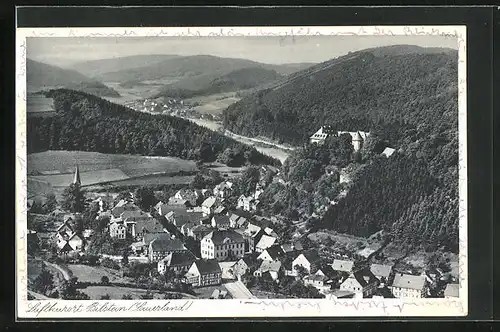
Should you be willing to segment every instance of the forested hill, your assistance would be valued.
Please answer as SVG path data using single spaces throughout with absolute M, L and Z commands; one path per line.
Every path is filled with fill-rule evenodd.
M 224 124 L 228 130 L 247 136 L 264 136 L 279 141 L 298 145 L 303 144 L 321 125 L 330 124 L 341 130 L 369 130 L 375 123 L 398 126 L 402 124 L 413 126 L 426 125 L 432 128 L 442 126 L 457 128 L 457 52 L 443 51 L 443 53 L 410 53 L 399 55 L 394 47 L 383 52 L 382 48 L 369 51 L 355 52 L 314 66 L 288 76 L 273 87 L 253 94 L 228 107 L 224 112 Z
M 234 70 L 228 73 L 224 71 L 219 71 L 186 78 L 174 83 L 165 86 L 156 97 L 190 98 L 196 96 L 208 95 L 249 89 L 272 82 L 284 77 L 273 70 L 257 67 L 251 67 Z
M 111 88 L 96 80 L 94 80 L 76 71 L 46 64 L 28 59 L 26 64 L 27 68 L 27 86 L 29 90 L 39 90 L 48 88 L 63 87 L 86 92 L 99 96 L 106 96 L 115 97 L 119 96 L 118 92 Z
M 279 161 L 259 153 L 255 148 L 244 145 L 222 135 L 183 119 L 164 115 L 154 115 L 138 112 L 86 93 L 65 89 L 47 91 L 46 96 L 53 99 L 57 116 L 49 117 L 32 117 L 28 123 L 28 153 L 39 152 L 47 150 L 76 150 L 109 153 L 169 156 L 206 161 L 213 161 L 218 159 L 232 165 L 239 166 L 246 164 L 269 164 L 280 165 Z
M 260 63 L 255 61 L 237 58 L 225 58 L 209 55 L 195 55 L 191 56 L 172 56 L 161 61 L 154 62 L 154 61 L 147 62 L 142 66 L 131 67 L 113 71 L 106 70 L 94 77 L 104 82 L 137 82 L 151 80 L 158 80 L 168 78 L 174 78 L 179 79 L 204 75 L 226 74 L 232 71 L 247 68 L 263 68 L 269 70 L 273 70 L 282 75 L 287 75 L 311 66 L 309 63 L 297 63 L 277 65 Z

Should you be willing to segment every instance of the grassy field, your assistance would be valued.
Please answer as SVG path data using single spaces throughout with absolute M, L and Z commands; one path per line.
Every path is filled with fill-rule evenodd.
M 111 300 L 120 300 L 125 295 L 131 295 L 133 299 L 140 299 L 140 296 L 146 294 L 148 290 L 136 288 L 123 287 L 108 285 L 110 286 L 89 286 L 80 290 L 85 293 L 93 300 L 100 300 L 101 296 L 106 294 L 109 295 Z M 155 299 L 162 299 L 163 295 L 158 293 L 158 291 L 151 291 Z
M 114 185 L 123 186 L 149 185 L 172 185 L 189 184 L 193 179 L 195 175 L 185 175 L 179 176 L 175 175 L 173 176 L 169 175 L 165 175 L 159 174 L 161 175 L 150 175 L 129 179 L 117 181 L 114 181 L 110 184 Z
M 28 94 L 27 99 L 27 112 L 29 113 L 46 112 L 55 112 L 52 98 L 46 98 L 45 96 L 41 95 Z
M 171 157 L 155 157 L 131 155 L 111 154 L 105 154 L 94 152 L 72 151 L 46 151 L 28 155 L 28 174 L 34 175 L 41 172 L 52 171 L 57 171 L 60 173 L 73 173 L 77 163 L 81 172 L 115 169 L 119 169 L 128 177 L 142 176 L 157 173 L 174 173 L 182 171 L 189 172 L 197 170 L 195 162 Z
M 232 104 L 240 100 L 240 98 L 236 97 L 234 92 L 227 93 L 223 93 L 210 95 L 206 96 L 201 96 L 187 99 L 184 101 L 188 104 L 192 104 L 196 103 L 200 106 L 195 106 L 194 110 L 200 113 L 210 114 L 214 115 L 218 115 L 222 114 L 222 111 Z
M 83 282 L 101 282 L 101 278 L 104 276 L 108 276 L 110 283 L 117 282 L 132 282 L 127 278 L 121 277 L 119 272 L 111 269 L 99 266 L 92 266 L 77 264 L 71 264 L 67 266 L 71 272 L 72 270 L 73 276 L 78 277 L 78 281 Z
M 105 182 L 116 181 L 128 179 L 129 177 L 125 174 L 119 169 L 106 169 L 104 170 L 99 170 L 84 172 L 80 172 L 81 182 L 82 186 L 86 186 Z M 37 180 L 50 183 L 53 187 L 65 187 L 69 185 L 73 180 L 73 173 L 66 173 L 64 174 L 45 175 L 37 176 L 31 176 L 31 178 Z

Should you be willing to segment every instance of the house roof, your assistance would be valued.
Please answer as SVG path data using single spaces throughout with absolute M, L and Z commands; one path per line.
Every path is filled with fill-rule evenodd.
M 217 200 L 216 201 L 216 197 L 212 196 L 210 196 L 203 201 L 202 205 L 203 207 L 212 208 L 215 204 Z
M 197 268 L 200 273 L 200 274 L 215 273 L 220 273 L 222 272 L 218 261 L 214 259 L 206 260 L 205 260 L 199 259 L 201 260 L 197 260 L 192 264 L 196 264 Z
M 319 274 L 320 271 L 325 275 L 330 278 L 331 278 L 335 276 L 337 272 L 333 269 L 331 265 L 325 264 L 321 266 L 319 270 L 318 268 L 317 274 Z
M 266 249 L 270 247 L 275 243 L 277 239 L 274 237 L 273 237 L 263 234 L 256 246 L 258 248 Z
M 148 233 L 144 234 L 143 239 L 143 243 L 146 243 L 144 244 L 149 245 L 149 243 L 156 239 L 163 240 L 170 240 L 171 238 L 170 234 L 166 232 L 150 232 L 152 233 Z
M 184 199 L 178 199 L 174 197 L 170 197 L 168 203 L 170 205 L 185 205 L 188 201 Z
M 223 212 L 226 208 L 225 207 L 221 205 L 222 206 L 218 206 L 214 211 L 214 213 L 218 214 Z
M 144 232 L 151 233 L 159 233 L 163 231 L 163 226 L 155 219 L 151 219 L 147 220 L 139 220 L 135 222 L 135 225 L 136 233 L 140 233 Z
M 167 205 L 161 201 L 159 201 L 154 207 L 157 209 L 164 205 Z
M 349 260 L 345 260 L 335 259 L 333 263 L 332 262 L 332 267 L 335 271 L 350 272 L 351 272 L 354 266 L 354 262 Z
M 317 251 L 316 251 L 310 250 L 312 251 L 304 252 L 303 254 L 306 259 L 311 263 L 315 263 L 321 261 L 321 259 Z
M 152 250 L 155 251 L 167 251 L 184 250 L 186 249 L 184 245 L 180 240 L 170 238 L 172 239 L 157 239 L 153 240 L 150 244 Z
M 224 243 L 229 240 L 229 241 L 234 242 L 244 242 L 244 238 L 239 234 L 233 230 L 213 230 L 203 238 L 206 239 L 210 239 L 212 240 L 214 244 L 219 245 Z
M 309 275 L 304 277 L 304 280 L 319 281 L 324 281 L 329 280 L 329 277 L 325 275 L 319 274 L 312 274 L 314 275 Z
M 392 270 L 392 266 L 391 265 L 373 264 L 370 267 L 371 272 L 376 276 L 379 277 L 383 277 L 388 278 Z
M 292 244 L 287 243 L 282 245 L 281 244 L 281 248 L 284 253 L 289 253 L 294 251 L 294 249 L 292 245 Z
M 377 282 L 377 279 L 369 269 L 362 269 L 352 273 L 349 277 L 349 278 L 353 278 L 363 287 L 364 287 Z
M 279 261 L 271 261 L 263 260 L 259 268 L 260 271 L 263 272 L 272 271 L 277 272 L 280 270 L 281 266 L 281 262 Z
M 444 296 L 451 297 L 459 297 L 459 284 L 450 284 L 452 283 L 448 284 L 447 285 L 444 291 Z
M 197 198 L 196 192 L 193 190 L 184 189 L 180 189 L 180 190 L 176 192 L 176 195 L 181 195 L 183 199 L 190 200 L 196 200 Z
M 384 155 L 387 157 L 390 157 L 395 151 L 395 149 L 388 147 L 386 147 L 382 153 Z
M 194 227 L 193 226 L 192 232 L 194 233 L 203 232 L 207 232 L 212 230 L 212 228 L 206 225 L 198 225 Z
M 303 249 L 303 247 L 301 243 L 299 242 L 297 242 L 293 244 L 293 248 L 294 246 L 295 251 L 302 251 Z
M 425 284 L 425 276 L 421 275 L 415 276 L 416 275 L 411 275 L 399 273 L 395 275 L 393 282 L 392 287 L 405 288 L 407 289 L 422 290 Z
M 358 252 L 357 254 L 362 257 L 367 258 L 375 252 L 377 250 L 372 249 L 368 247 L 366 247 Z
M 249 267 L 253 265 L 254 265 L 255 261 L 254 262 L 250 256 L 245 256 L 239 260 L 239 261 L 237 262 L 242 261 Z
M 245 233 L 246 233 L 253 236 L 257 235 L 262 229 L 258 226 L 251 223 L 248 223 L 247 228 L 246 227 Z
M 174 219 L 176 223 L 177 226 L 180 227 L 187 223 L 190 223 L 199 224 L 202 219 L 204 219 L 203 213 L 199 212 L 184 212 L 182 213 L 174 213 Z
M 122 219 L 123 220 L 130 218 L 146 218 L 151 217 L 151 215 L 140 210 L 126 210 L 121 213 L 120 216 Z
M 191 265 L 196 259 L 194 255 L 188 250 L 181 252 L 173 252 L 168 255 L 163 259 L 161 260 L 165 265 L 166 266 L 171 267 L 178 266 Z
M 214 187 L 218 190 L 230 190 L 232 187 L 233 183 L 228 181 L 224 181 Z
M 229 225 L 230 223 L 229 217 L 224 215 L 217 215 L 212 218 L 216 225 Z
M 66 225 L 71 231 L 72 229 L 72 228 L 68 221 L 67 220 L 61 224 L 56 230 L 56 232 L 58 232 L 63 229 Z
M 249 220 L 254 216 L 250 213 L 250 212 L 239 209 L 237 209 L 232 211 L 232 214 L 234 214 L 238 216 L 243 217 Z
M 283 253 L 283 252 L 280 246 L 278 245 L 273 245 L 264 250 L 268 253 L 272 260 L 275 260 L 279 258 Z

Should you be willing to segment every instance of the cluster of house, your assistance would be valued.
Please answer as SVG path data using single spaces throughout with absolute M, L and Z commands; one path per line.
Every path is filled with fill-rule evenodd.
M 74 252 L 81 252 L 84 248 L 86 241 L 90 236 L 92 231 L 86 230 L 79 234 L 74 229 L 73 221 L 81 216 L 72 214 L 68 214 L 63 217 L 63 223 L 57 228 L 56 233 L 56 243 L 57 247 L 61 253 Z

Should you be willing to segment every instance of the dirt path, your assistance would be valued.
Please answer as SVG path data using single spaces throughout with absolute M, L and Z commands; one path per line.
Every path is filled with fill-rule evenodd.
M 70 274 L 65 270 L 56 264 L 51 263 L 46 261 L 43 262 L 47 265 L 57 270 L 63 276 L 65 280 L 70 280 L 71 278 Z

